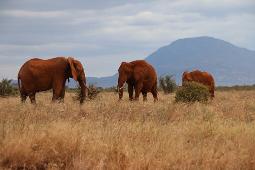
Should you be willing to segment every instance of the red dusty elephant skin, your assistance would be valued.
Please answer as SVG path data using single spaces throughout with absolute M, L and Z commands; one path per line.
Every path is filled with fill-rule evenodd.
M 18 74 L 18 81 L 21 98 L 21 101 L 24 102 L 28 95 L 32 103 L 35 103 L 35 95 L 37 92 L 44 91 L 51 89 L 53 89 L 53 94 L 52 101 L 59 100 L 63 100 L 65 93 L 65 86 L 66 80 L 70 77 L 79 82 L 81 89 L 81 96 L 80 103 L 83 103 L 86 95 L 86 80 L 84 70 L 82 64 L 77 60 L 71 57 L 66 58 L 64 57 L 58 57 L 46 60 L 35 58 L 28 61 L 24 63 L 20 70 Z
M 147 100 L 147 93 L 150 92 L 153 94 L 154 100 L 155 102 L 158 98 L 157 97 L 157 77 L 155 69 L 150 64 L 143 60 L 135 60 L 137 61 L 127 62 L 122 62 L 118 70 L 119 74 L 118 82 L 119 98 L 120 99 L 122 99 L 123 95 L 123 89 L 125 82 L 129 85 L 128 86 L 129 99 L 133 101 L 133 91 L 135 88 L 135 100 L 138 100 L 140 92 L 142 92 L 144 101 L 145 100 Z
M 182 83 L 183 85 L 185 81 L 194 81 L 202 84 L 208 87 L 209 89 L 209 91 L 211 95 L 211 97 L 214 97 L 215 84 L 213 76 L 209 73 L 208 72 L 204 72 L 197 70 L 195 70 L 191 72 L 184 72 L 182 76 Z

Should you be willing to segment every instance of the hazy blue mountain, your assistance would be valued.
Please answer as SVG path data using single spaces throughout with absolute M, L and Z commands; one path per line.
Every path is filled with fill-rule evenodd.
M 98 87 L 109 87 L 116 86 L 117 84 L 118 74 L 116 74 L 112 76 L 98 78 L 96 77 L 88 77 L 86 78 L 87 84 L 87 85 L 89 84 L 93 84 L 97 86 Z M 72 79 L 70 79 L 70 83 L 69 81 L 68 86 L 72 88 L 77 86 L 78 82 L 77 82 Z
M 156 69 L 158 76 L 166 74 L 173 74 L 179 84 L 181 78 L 181 74 L 185 71 L 190 71 L 196 69 L 207 71 L 213 74 L 215 78 L 217 85 L 232 85 L 255 84 L 255 51 L 250 50 L 243 48 L 238 47 L 228 42 L 210 37 L 197 37 L 193 38 L 186 38 L 177 40 L 170 44 L 166 46 L 160 48 L 156 51 L 144 59 L 152 64 Z M 96 78 L 88 77 L 87 79 L 89 83 L 96 83 L 97 86 L 106 87 L 113 86 L 117 84 L 117 73 L 113 76 L 100 78 Z
M 223 85 L 246 84 L 255 84 L 255 69 L 254 65 L 255 61 L 255 52 L 247 49 L 238 47 L 225 41 L 217 39 L 210 37 L 197 37 L 195 38 L 188 38 L 182 39 L 175 41 L 169 45 L 163 47 L 159 49 L 146 58 L 149 63 L 153 64 L 157 71 L 159 75 L 169 73 L 175 75 L 177 81 L 179 82 L 181 77 L 182 72 L 186 70 L 189 71 L 196 69 L 207 71 L 213 74 L 216 80 L 217 85 Z

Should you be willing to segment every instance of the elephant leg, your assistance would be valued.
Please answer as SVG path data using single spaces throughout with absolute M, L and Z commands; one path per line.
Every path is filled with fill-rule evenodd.
M 63 96 L 64 98 L 64 90 L 65 90 L 63 85 L 64 84 L 60 82 L 62 81 L 57 81 L 59 82 L 55 82 L 53 86 L 53 94 L 52 101 L 55 102 L 57 100 L 61 100 L 62 98 Z
M 21 102 L 24 103 L 25 103 L 27 96 L 26 94 L 21 93 L 20 98 L 21 96 Z
M 62 84 L 62 89 L 60 97 L 61 101 L 64 102 L 65 92 L 65 88 L 66 80 L 64 80 Z
M 62 94 L 61 90 L 57 89 L 55 89 L 54 88 L 53 93 L 52 101 L 55 102 L 55 101 L 60 99 L 61 98 L 61 94 Z
M 154 97 L 154 101 L 155 103 L 158 99 L 157 94 L 158 94 L 157 89 L 155 86 L 152 91 L 153 99 Z
M 129 100 L 132 101 L 133 99 L 133 92 L 134 88 L 133 90 L 133 85 L 129 84 L 128 85 L 128 86 Z
M 143 85 L 142 83 L 138 83 L 137 85 L 136 83 L 135 90 L 135 100 L 139 100 L 139 96 L 142 89 Z
M 211 90 L 210 92 L 211 94 L 211 98 L 215 97 L 214 96 L 214 90 Z
M 35 95 L 35 93 L 30 93 L 29 96 L 30 100 L 32 104 L 36 104 Z
M 60 98 L 61 102 L 64 102 L 65 90 L 63 87 L 59 100 Z
M 147 92 L 143 91 L 142 90 L 143 97 L 143 101 L 147 101 Z

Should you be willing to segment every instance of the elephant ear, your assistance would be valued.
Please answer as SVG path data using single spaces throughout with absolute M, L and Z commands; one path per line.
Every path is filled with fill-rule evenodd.
M 70 57 L 68 57 L 68 62 L 70 66 L 72 75 L 74 80 L 78 81 L 77 80 L 77 77 L 78 75 L 76 70 L 74 66 L 74 58 Z
M 183 72 L 182 77 L 182 84 L 183 86 L 185 82 L 188 81 L 188 76 L 189 72 L 188 71 L 184 71 L 186 72 Z
M 188 71 L 184 71 L 182 75 L 183 78 L 187 73 L 188 75 Z

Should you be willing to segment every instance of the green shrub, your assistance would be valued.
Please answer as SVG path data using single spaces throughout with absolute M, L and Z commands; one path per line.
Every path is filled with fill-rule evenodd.
M 9 96 L 13 96 L 18 94 L 18 89 L 13 86 L 12 87 L 11 80 L 6 79 L 2 79 L 2 81 L 0 83 L 0 96 L 3 97 Z
M 210 95 L 208 87 L 202 84 L 195 82 L 186 82 L 185 84 L 176 91 L 175 101 L 178 102 L 186 102 L 184 103 L 193 102 L 197 102 L 195 101 L 202 102 L 207 102 L 210 96 Z
M 159 79 L 159 84 L 160 88 L 164 91 L 165 94 L 168 94 L 174 92 L 174 90 L 175 90 L 177 86 L 175 80 L 173 79 L 173 75 L 167 75 L 165 76 L 161 76 Z

